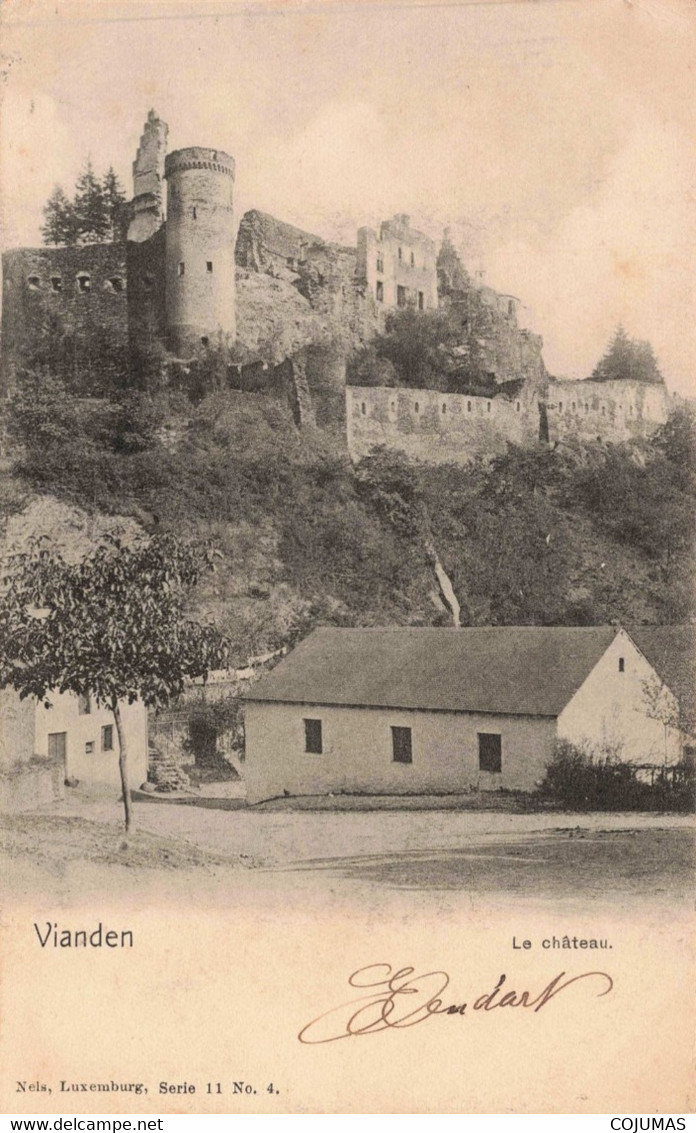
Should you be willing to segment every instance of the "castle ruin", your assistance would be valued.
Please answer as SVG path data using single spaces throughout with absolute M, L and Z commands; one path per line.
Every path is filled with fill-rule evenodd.
M 168 126 L 150 110 L 133 164 L 133 195 L 114 239 L 107 243 L 15 249 L 3 254 L 2 369 L 7 383 L 17 368 L 30 362 L 38 339 L 50 329 L 69 345 L 69 363 L 75 373 L 89 360 L 117 350 L 132 363 L 157 351 L 187 362 L 214 349 L 242 351 L 251 369 L 230 366 L 230 386 L 249 391 L 289 389 L 297 425 L 319 419 L 313 401 L 345 405 L 349 453 L 354 460 L 383 444 L 422 459 L 463 462 L 503 451 L 508 441 L 521 444 L 570 438 L 620 440 L 648 435 L 667 419 L 668 398 L 664 383 L 555 381 L 546 373 L 540 337 L 519 325 L 520 301 L 469 277 L 446 230 L 440 251 L 429 237 L 411 227 L 409 215 L 399 213 L 376 229 L 359 228 L 354 246 L 336 244 L 256 210 L 245 213 L 234 236 L 235 159 L 217 148 L 191 147 L 167 153 Z M 429 312 L 448 307 L 458 327 L 458 356 L 484 378 L 486 388 L 460 394 L 386 386 L 346 386 L 346 359 L 385 329 L 388 312 L 402 309 Z

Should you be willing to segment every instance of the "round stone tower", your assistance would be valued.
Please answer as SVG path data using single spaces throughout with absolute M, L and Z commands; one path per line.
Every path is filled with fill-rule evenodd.
M 188 355 L 207 346 L 229 345 L 235 339 L 235 257 L 233 223 L 233 196 L 235 165 L 233 158 L 221 151 L 193 146 L 170 153 L 165 160 L 165 177 L 167 181 L 166 258 L 166 314 L 168 347 L 176 353 Z

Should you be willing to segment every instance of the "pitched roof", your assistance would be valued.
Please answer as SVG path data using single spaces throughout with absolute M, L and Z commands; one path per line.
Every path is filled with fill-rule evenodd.
M 686 714 L 693 714 L 696 706 L 696 627 L 689 625 L 682 626 L 634 626 L 626 627 L 629 634 L 648 661 L 677 698 Z
M 615 626 L 596 627 L 520 627 L 341 629 L 325 628 L 315 630 L 286 659 L 248 691 L 246 700 L 265 701 L 528 715 L 555 716 L 559 714 L 605 652 L 618 631 Z

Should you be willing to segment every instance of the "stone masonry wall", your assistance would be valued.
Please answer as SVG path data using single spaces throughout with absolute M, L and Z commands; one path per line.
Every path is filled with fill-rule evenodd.
M 549 438 L 550 442 L 579 437 L 588 440 L 619 442 L 649 436 L 666 422 L 669 411 L 669 399 L 665 385 L 626 380 L 605 382 L 552 380 L 549 384 L 547 398 L 547 411 L 549 426 Z
M 503 397 L 487 398 L 415 389 L 353 386 L 346 389 L 346 408 L 348 449 L 352 460 L 359 460 L 376 446 L 383 445 L 415 459 L 440 463 L 451 462 L 466 464 L 478 457 L 489 457 L 504 452 L 508 441 L 522 445 L 535 443 L 539 435 L 539 407 L 536 393 L 523 394 L 513 399 Z
M 30 357 L 42 335 L 52 324 L 60 326 L 61 332 L 75 337 L 76 349 L 94 349 L 104 344 L 114 349 L 128 346 L 127 264 L 125 243 L 68 247 L 17 249 L 3 254 L 3 291 L 2 336 L 4 370 L 6 378 L 10 377 L 17 366 Z
M 490 398 L 455 394 L 445 394 L 432 390 L 382 387 L 346 387 L 347 440 L 350 458 L 357 461 L 375 447 L 382 445 L 424 461 L 467 463 L 479 457 L 489 458 L 505 451 L 508 441 L 522 446 L 536 443 L 540 438 L 540 412 L 546 411 L 550 442 L 571 438 L 589 441 L 600 440 L 617 442 L 651 435 L 667 419 L 668 399 L 665 387 L 635 382 L 596 383 L 587 381 L 550 382 L 547 397 L 530 383 L 519 386 L 519 392 Z

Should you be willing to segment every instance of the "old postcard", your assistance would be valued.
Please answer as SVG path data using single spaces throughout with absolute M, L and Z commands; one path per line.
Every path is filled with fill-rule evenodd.
M 685 1113 L 693 1108 L 694 500 L 696 496 L 693 283 L 696 14 L 687 0 L 359 4 L 210 0 L 7 0 L 2 9 L 1 205 L 3 252 L 0 466 L 0 775 L 4 896 L 0 928 L 2 1109 L 15 1114 L 342 1113 Z

